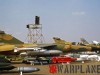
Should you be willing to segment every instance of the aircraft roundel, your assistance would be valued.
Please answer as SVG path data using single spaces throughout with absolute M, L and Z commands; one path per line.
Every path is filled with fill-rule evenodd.
M 11 40 L 13 37 L 10 35 L 4 35 L 3 38 L 5 40 Z

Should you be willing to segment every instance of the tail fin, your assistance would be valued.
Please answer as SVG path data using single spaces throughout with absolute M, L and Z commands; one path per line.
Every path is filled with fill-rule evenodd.
M 21 41 L 9 34 L 7 34 L 3 31 L 0 31 L 0 41 L 1 43 L 14 44 L 22 44 L 25 43 Z
M 93 44 L 98 45 L 100 45 L 100 43 L 99 42 L 94 40 L 93 42 L 92 40 Z
M 84 38 L 80 38 L 80 39 L 83 45 L 84 44 L 89 44 Z
M 65 44 L 67 42 L 65 40 L 61 40 L 61 39 L 57 37 L 53 37 L 53 38 L 55 42 L 56 43 Z

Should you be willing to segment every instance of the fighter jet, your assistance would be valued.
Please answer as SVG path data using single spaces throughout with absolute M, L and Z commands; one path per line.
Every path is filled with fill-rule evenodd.
M 11 62 L 4 57 L 5 56 L 0 56 L 0 71 L 7 70 L 11 70 L 15 68 L 14 66 L 11 66 Z
M 2 55 L 7 55 L 8 57 L 14 55 L 15 56 L 15 55 L 18 55 L 16 53 L 14 53 L 14 49 L 15 47 L 18 47 L 18 48 L 27 48 L 27 47 L 34 47 L 37 46 L 36 44 L 29 44 L 29 43 L 25 43 L 21 41 L 11 35 L 4 32 L 5 32 L 0 30 L 0 54 L 2 54 Z M 18 54 L 20 54 L 18 53 Z
M 4 32 L 5 31 L 0 31 L 0 54 L 3 54 L 8 56 L 13 55 L 25 54 L 32 55 L 39 55 L 37 56 L 41 55 L 45 56 L 43 55 L 57 55 L 63 52 L 54 49 L 55 44 L 54 46 L 54 44 L 31 44 L 25 43 L 16 38 L 11 35 Z M 43 49 L 41 50 L 37 49 L 39 50 L 35 50 L 34 46 L 35 47 L 43 48 L 47 49 L 46 51 L 43 51 Z M 20 50 L 21 48 L 21 51 L 17 51 L 17 52 L 14 50 Z M 51 47 L 53 47 L 53 48 L 51 51 Z M 48 48 L 50 48 L 49 51 L 48 51 Z M 23 52 L 24 53 L 21 52 L 22 50 Z M 15 49 L 16 48 L 18 49 Z
M 3 56 L 0 56 L 0 73 L 14 73 L 12 72 L 16 73 L 20 72 L 21 74 L 22 75 L 22 73 L 27 73 L 39 71 L 41 69 L 30 67 L 22 67 L 24 66 L 20 67 L 16 67 L 12 65 L 12 63 Z
M 90 43 L 86 40 L 84 38 L 80 38 L 81 43 L 85 45 L 94 46 L 100 46 L 100 43 L 97 41 L 93 40 L 92 43 Z
M 86 46 L 77 44 L 74 43 L 76 42 L 67 42 L 57 37 L 52 38 L 54 39 L 55 43 L 56 44 L 58 49 L 62 50 L 64 52 L 76 52 L 87 51 L 91 51 L 91 47 Z
M 10 34 L 5 33 L 4 31 L 0 31 L 0 45 L 10 44 L 11 45 L 15 45 L 15 47 L 20 47 L 18 48 L 23 47 L 33 47 L 38 45 L 34 44 L 25 43 L 16 38 Z M 12 49 L 13 49 L 13 48 L 12 47 Z
M 92 51 L 99 51 L 100 53 L 100 43 L 94 40 L 93 42 L 92 40 L 92 43 L 87 42 L 84 38 L 80 38 L 81 41 L 82 42 L 80 43 L 84 45 L 92 48 Z

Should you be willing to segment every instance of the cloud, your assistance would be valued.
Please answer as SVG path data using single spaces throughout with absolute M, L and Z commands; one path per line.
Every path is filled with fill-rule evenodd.
M 72 12 L 72 15 L 81 16 L 85 15 L 86 13 L 83 11 L 78 11 L 80 12 L 76 11 L 78 12 Z

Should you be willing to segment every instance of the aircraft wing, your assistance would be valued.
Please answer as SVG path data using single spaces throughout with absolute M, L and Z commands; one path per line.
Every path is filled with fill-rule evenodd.
M 49 49 L 50 47 L 53 48 L 57 46 L 56 44 L 38 44 L 38 47 L 46 49 Z
M 4 45 L 0 46 L 0 52 L 5 51 L 9 51 L 14 49 L 15 47 L 15 45 Z

